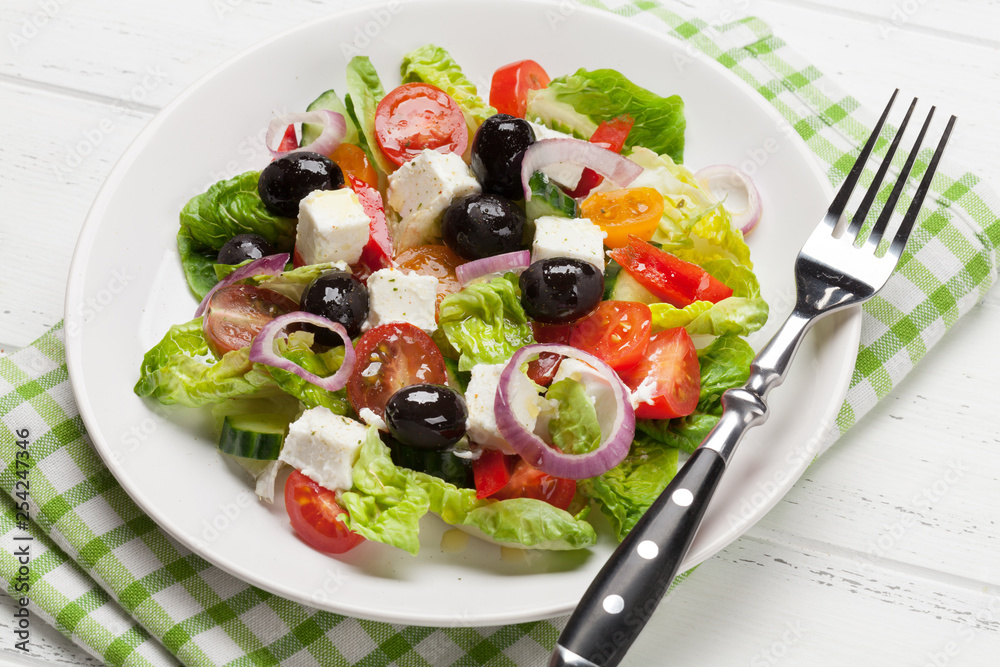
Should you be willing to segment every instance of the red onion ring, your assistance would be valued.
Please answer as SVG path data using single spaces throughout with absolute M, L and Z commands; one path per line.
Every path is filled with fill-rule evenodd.
M 512 271 L 527 268 L 530 263 L 530 251 L 522 250 L 484 258 L 460 264 L 456 268 L 456 276 L 463 285 L 479 277 L 493 273 Z
M 257 259 L 237 269 L 224 279 L 216 284 L 203 298 L 195 312 L 195 317 L 201 316 L 205 311 L 212 296 L 220 289 L 243 279 L 257 275 L 275 275 L 282 272 L 289 259 L 289 253 L 280 253 Z
M 643 172 L 643 168 L 630 160 L 597 144 L 571 138 L 556 138 L 537 141 L 529 146 L 524 153 L 521 169 L 521 179 L 525 200 L 530 202 L 531 196 L 529 181 L 534 172 L 552 164 L 569 162 L 588 168 L 622 187 L 626 187 Z
M 273 118 L 269 123 L 265 137 L 265 145 L 275 159 L 294 152 L 308 151 L 328 155 L 338 147 L 346 134 L 346 122 L 342 114 L 327 110 L 317 110 L 309 112 L 287 113 Z M 310 123 L 321 124 L 323 128 L 321 133 L 313 142 L 289 151 L 280 151 L 272 148 L 275 144 L 275 140 L 283 134 L 289 124 L 296 123 Z
M 494 406 L 495 417 L 500 434 L 514 450 L 532 466 L 554 476 L 572 479 L 585 479 L 604 473 L 618 465 L 629 452 L 635 433 L 636 421 L 629 390 L 610 366 L 594 356 L 570 346 L 557 344 L 535 344 L 520 348 L 507 363 L 502 372 Z M 523 375 L 520 368 L 530 357 L 541 352 L 549 352 L 576 359 L 589 365 L 608 382 L 614 391 L 616 414 L 604 442 L 594 451 L 580 455 L 567 454 L 549 445 L 518 418 L 512 401 L 517 375 Z
M 752 231 L 759 223 L 762 213 L 762 204 L 759 192 L 750 177 L 742 170 L 735 166 L 729 165 L 712 165 L 695 172 L 694 177 L 708 188 L 717 199 L 724 201 L 730 193 L 740 192 L 746 199 L 747 205 L 745 209 L 736 211 L 726 204 L 726 208 L 731 213 L 733 225 L 737 227 L 745 235 Z
M 259 363 L 293 373 L 305 380 L 328 391 L 337 391 L 346 385 L 355 365 L 355 353 L 352 342 L 346 330 L 341 324 L 333 322 L 321 316 L 301 311 L 298 311 L 279 316 L 266 324 L 254 339 L 249 354 L 249 361 Z M 302 322 L 322 327 L 334 332 L 344 340 L 345 350 L 343 362 L 340 367 L 333 375 L 323 378 L 307 371 L 291 361 L 277 354 L 273 348 L 274 340 L 288 325 Z

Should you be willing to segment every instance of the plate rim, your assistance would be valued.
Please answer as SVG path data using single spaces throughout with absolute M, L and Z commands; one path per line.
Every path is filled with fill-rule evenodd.
M 68 332 L 84 325 L 82 311 L 75 306 L 83 301 L 83 284 L 100 221 L 124 174 L 168 117 L 190 97 L 235 63 L 287 36 L 319 24 L 400 4 L 398 0 L 385 0 L 340 9 L 287 28 L 246 47 L 210 69 L 181 91 L 153 117 L 121 154 L 103 182 L 85 218 L 73 251 L 67 282 L 64 321 L 67 370 L 79 413 L 89 433 L 98 433 L 97 421 L 82 378 L 81 336 L 71 336 Z M 543 620 L 571 612 L 575 605 L 555 604 L 534 608 L 530 611 L 494 613 L 461 620 L 443 616 L 415 617 L 386 610 L 373 614 L 371 610 L 348 604 L 320 604 L 215 554 L 210 546 L 163 517 L 149 498 L 133 489 L 121 479 L 110 449 L 96 437 L 90 437 L 94 449 L 133 502 L 161 528 L 186 548 L 232 576 L 271 593 L 307 606 L 374 621 L 444 627 L 499 625 Z M 682 566 L 684 571 L 692 569 L 739 538 L 783 498 L 814 459 L 806 455 L 789 476 L 789 486 L 768 499 L 751 519 L 740 522 L 736 532 L 689 553 Z M 857 351 L 861 335 L 861 307 L 853 307 L 820 322 L 813 328 L 832 330 L 834 335 L 848 336 L 847 349 Z M 759 109 L 778 123 L 786 122 L 784 117 L 744 80 L 707 54 L 700 52 L 696 55 L 732 84 L 741 88 Z M 631 30 L 638 30 L 679 46 L 689 43 L 672 35 L 602 9 L 579 4 L 576 10 L 612 21 Z M 817 444 L 825 423 L 834 423 L 850 384 L 854 363 L 844 366 L 834 386 L 834 396 L 819 422 L 812 438 Z M 814 179 L 831 199 L 834 191 L 815 156 L 799 135 L 788 136 L 790 143 L 809 165 Z M 510 5 L 559 7 L 557 0 L 507 0 Z M 407 5 L 431 4 L 442 0 L 407 0 Z

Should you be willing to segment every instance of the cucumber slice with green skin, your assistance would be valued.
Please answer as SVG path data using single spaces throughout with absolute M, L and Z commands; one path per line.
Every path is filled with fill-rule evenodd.
M 346 125 L 346 132 L 342 142 L 357 145 L 359 136 L 358 130 L 347 110 L 345 105 L 334 90 L 330 89 L 321 94 L 318 98 L 308 105 L 307 111 L 322 110 L 329 110 L 339 113 L 344 117 Z M 305 146 L 317 139 L 322 131 L 322 126 L 317 124 L 303 124 L 302 130 L 301 145 Z
M 626 270 L 622 269 L 618 273 L 609 298 L 613 300 L 628 301 L 633 301 L 648 304 L 660 303 L 662 301 L 654 295 L 631 276 Z
M 286 418 L 272 414 L 256 415 L 230 415 L 225 417 L 218 446 L 220 451 L 229 455 L 258 460 L 276 460 L 281 450 L 289 422 Z
M 535 172 L 529 180 L 532 197 L 530 201 L 526 202 L 526 215 L 531 224 L 538 218 L 544 216 L 553 216 L 569 218 L 575 218 L 577 214 L 577 203 L 542 172 Z
M 394 464 L 401 467 L 435 476 L 460 488 L 474 488 L 474 483 L 471 463 L 449 451 L 442 451 L 424 450 L 403 445 L 386 434 L 382 434 L 382 440 L 389 448 L 391 458 Z
M 604 274 L 604 282 L 605 288 L 603 300 L 613 300 L 614 290 L 620 275 L 623 271 L 621 265 L 614 260 L 609 258 L 607 262 Z

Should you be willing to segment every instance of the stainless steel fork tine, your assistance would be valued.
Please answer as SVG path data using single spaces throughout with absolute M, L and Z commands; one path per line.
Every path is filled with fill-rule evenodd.
M 887 254 L 897 257 L 901 255 L 920 211 L 941 157 L 952 131 L 956 118 L 952 114 L 937 147 L 904 218 L 894 238 Z
M 878 219 L 873 227 L 870 235 L 865 245 L 875 247 L 879 244 L 893 214 L 900 196 L 906 185 L 911 170 L 921 146 L 925 135 L 933 117 L 936 107 L 932 106 L 929 111 L 905 164 L 898 177 L 895 185 L 889 197 L 885 203 Z
M 918 100 L 914 97 L 873 180 L 856 212 L 846 233 L 846 238 L 858 240 L 856 238 L 862 228 L 887 172 Z
M 875 127 L 830 206 L 826 216 L 826 221 L 831 228 L 835 227 L 846 206 L 851 195 L 861 175 L 878 139 L 885 121 L 898 94 L 898 87 L 893 93 L 887 105 L 881 115 Z

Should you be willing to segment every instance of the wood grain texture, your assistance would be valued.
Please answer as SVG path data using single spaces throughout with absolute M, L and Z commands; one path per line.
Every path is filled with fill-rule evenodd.
M 913 372 L 795 486 L 788 496 L 744 537 L 699 568 L 660 610 L 636 645 L 627 665 L 670 664 L 708 667 L 736 665 L 995 665 L 1000 649 L 1000 525 L 1000 446 L 995 417 L 1000 356 L 991 352 L 996 330 L 1000 330 L 1000 294 L 994 289 Z M 26 345 L 62 316 L 64 282 L 76 235 L 96 192 L 116 159 L 155 111 L 206 72 L 240 50 L 283 29 L 335 10 L 348 2 L 250 0 L 129 2 L 125 0 L 60 0 L 53 16 L 16 50 L 11 42 L 42 9 L 39 0 L 4 0 L 0 8 L 0 97 L 4 118 L 0 132 L 0 349 Z M 712 22 L 726 22 L 741 14 L 756 14 L 770 23 L 777 34 L 867 106 L 876 110 L 895 86 L 961 117 L 948 155 L 1000 185 L 1000 132 L 994 118 L 1000 103 L 1000 4 L 994 0 L 810 0 L 709 0 L 691 6 Z M 83 652 L 53 631 L 37 634 L 35 659 L 89 664 Z M 77 167 L 66 169 L 74 150 L 88 141 L 94 144 Z M 116 124 L 97 141 L 95 132 L 110 118 Z M 0 626 L 9 625 L 10 614 L 0 602 Z

